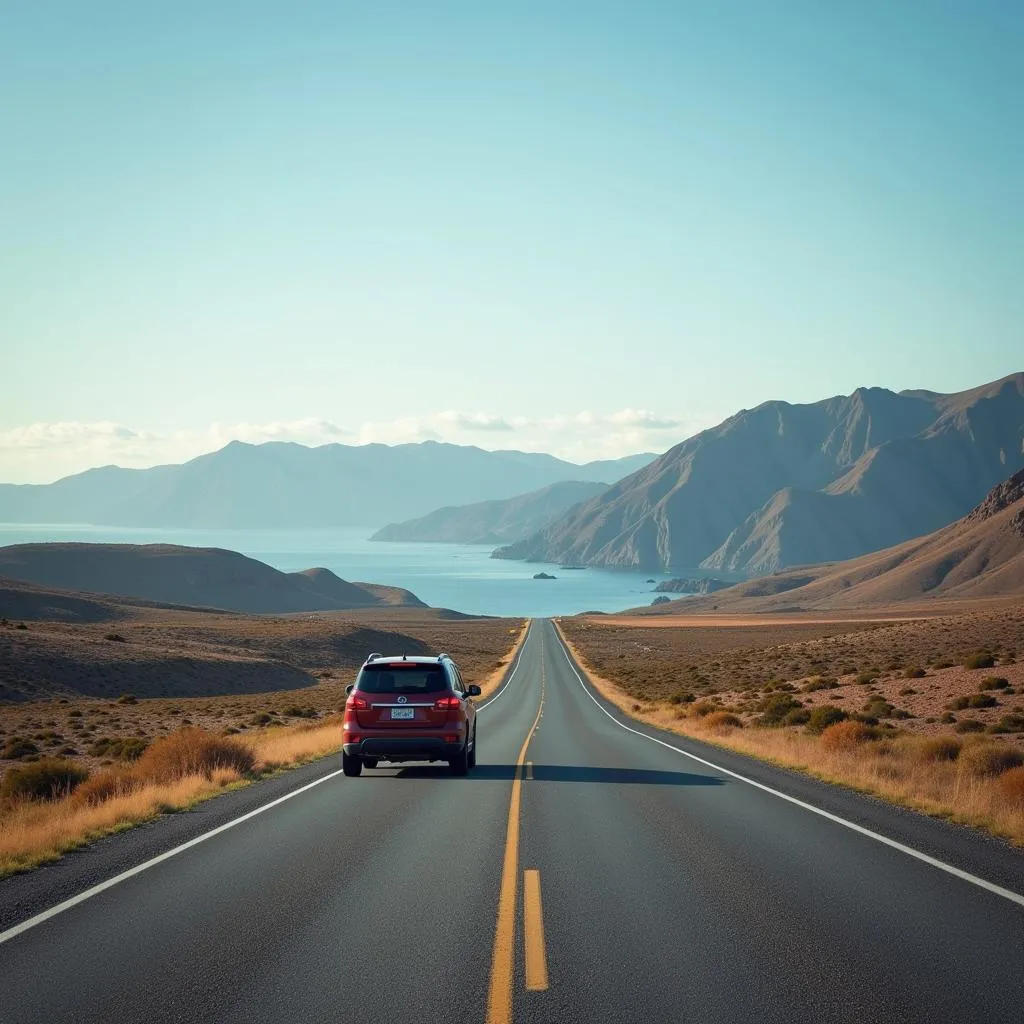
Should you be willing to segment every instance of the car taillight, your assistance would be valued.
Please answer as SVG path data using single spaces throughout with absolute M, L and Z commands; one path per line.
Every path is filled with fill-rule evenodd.
M 356 724 L 356 712 L 360 710 L 368 710 L 369 706 L 368 702 L 363 698 L 353 695 L 349 695 L 345 704 L 343 720 L 343 729 L 353 728 Z
M 459 708 L 461 702 L 457 696 L 446 696 L 437 699 L 434 704 L 435 710 L 443 710 L 445 711 Z

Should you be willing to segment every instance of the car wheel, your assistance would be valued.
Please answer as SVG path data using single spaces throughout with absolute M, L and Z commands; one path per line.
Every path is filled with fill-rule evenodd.
M 472 770 L 476 767 L 477 759 L 477 729 L 474 727 L 472 748 L 468 752 L 467 759 L 468 765 L 468 769 Z
M 375 769 L 378 765 L 378 758 L 366 758 L 363 762 L 364 767 L 368 769 Z
M 469 755 L 467 746 L 462 749 L 457 756 L 449 761 L 451 773 L 456 776 L 464 776 L 468 774 L 469 768 Z
M 363 762 L 359 757 L 342 753 L 342 769 L 345 776 L 354 777 L 358 777 L 362 771 Z

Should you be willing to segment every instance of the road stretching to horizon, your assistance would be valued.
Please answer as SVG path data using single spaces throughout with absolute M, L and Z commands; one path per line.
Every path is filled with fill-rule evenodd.
M 585 687 L 550 621 L 534 621 L 506 687 L 479 711 L 479 767 L 467 778 L 451 777 L 446 766 L 392 767 L 344 779 L 335 757 L 101 842 L 52 866 L 0 883 L 0 1022 L 121 1022 L 446 1022 L 564 1024 L 591 1022 L 1015 1022 L 1024 1017 L 1024 904 L 1024 856 L 999 842 L 628 720 Z M 188 841 L 192 845 L 19 932 L 32 916 Z

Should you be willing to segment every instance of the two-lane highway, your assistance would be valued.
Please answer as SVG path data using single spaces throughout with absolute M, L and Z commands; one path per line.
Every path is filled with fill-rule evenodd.
M 479 715 L 480 765 L 465 779 L 452 778 L 445 767 L 382 768 L 348 780 L 324 767 L 322 781 L 16 934 L 0 932 L 0 1022 L 111 1021 L 464 1022 L 733 1021 L 1019 1021 L 1024 1018 L 1024 904 L 1011 898 L 1024 890 L 1024 856 L 945 825 L 626 721 L 585 686 L 550 622 L 532 625 L 512 678 Z M 0 887 L 0 904 L 20 882 L 11 878 Z

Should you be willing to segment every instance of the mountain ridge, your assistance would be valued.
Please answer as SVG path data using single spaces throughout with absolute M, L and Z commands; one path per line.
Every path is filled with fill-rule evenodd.
M 965 514 L 1005 474 L 1024 465 L 1024 372 L 947 396 L 922 390 L 899 393 L 871 387 L 801 406 L 775 400 L 741 412 L 669 449 L 664 455 L 529 538 L 495 552 L 496 557 L 666 571 L 696 567 L 761 574 L 796 564 L 851 557 L 933 531 Z
M 370 537 L 370 541 L 407 542 L 427 542 L 500 545 L 525 538 L 575 505 L 604 491 L 607 485 L 580 481 L 562 481 L 517 497 L 438 509 L 425 516 L 385 526 Z
M 846 561 L 826 565 L 801 567 L 775 575 L 756 578 L 716 593 L 713 597 L 659 606 L 659 612 L 698 613 L 714 608 L 718 613 L 867 608 L 933 600 L 983 600 L 1024 595 L 1024 468 L 996 486 L 966 515 L 933 533 Z
M 94 525 L 188 528 L 274 528 L 378 525 L 426 514 L 442 506 L 514 497 L 550 484 L 575 479 L 608 484 L 607 476 L 625 475 L 655 456 L 646 453 L 579 465 L 543 453 L 499 452 L 433 441 L 391 446 L 382 444 L 305 446 L 292 442 L 269 442 L 258 445 L 235 441 L 181 464 L 167 464 L 146 469 L 99 467 L 44 485 L 0 484 L 0 521 L 27 523 L 88 523 Z

